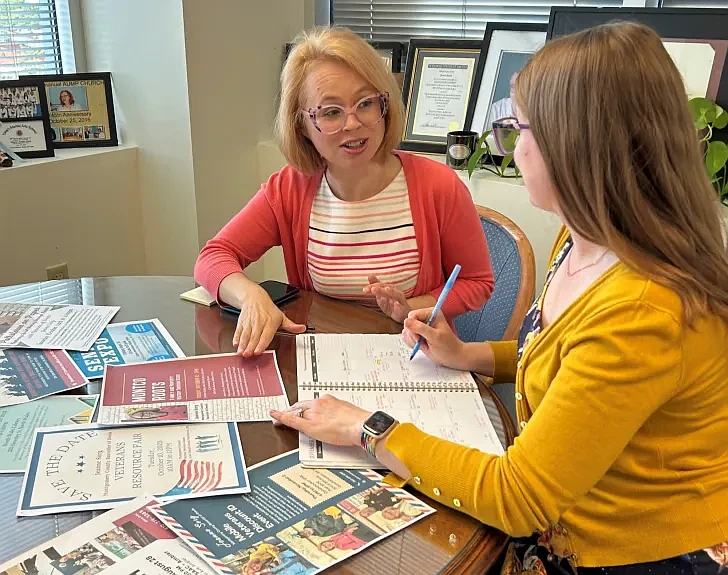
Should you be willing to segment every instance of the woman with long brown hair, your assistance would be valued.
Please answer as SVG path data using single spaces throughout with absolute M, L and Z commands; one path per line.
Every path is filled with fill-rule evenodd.
M 411 424 L 389 421 L 381 411 L 371 414 L 332 397 L 296 404 L 290 412 L 271 414 L 278 420 L 324 442 L 363 445 L 394 473 L 393 482 L 406 483 L 513 536 L 502 573 L 715 574 L 728 565 L 728 259 L 716 194 L 707 178 L 680 74 L 656 34 L 645 26 L 622 23 L 602 26 L 550 42 L 522 69 L 514 88 L 518 117 L 496 123 L 496 139 L 503 153 L 513 151 L 533 205 L 557 214 L 565 225 L 555 245 L 544 290 L 526 317 L 518 341 L 464 344 L 440 317 L 431 327 L 424 323 L 430 310 L 417 310 L 405 321 L 404 338 L 411 346 L 421 335 L 423 352 L 435 362 L 491 376 L 496 381 L 515 381 L 519 437 L 502 457 L 486 454 L 426 435 Z

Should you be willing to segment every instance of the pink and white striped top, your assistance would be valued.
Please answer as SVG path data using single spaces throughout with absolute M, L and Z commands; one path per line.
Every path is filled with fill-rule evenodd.
M 369 284 L 368 278 L 370 274 L 376 275 L 380 281 L 396 284 L 408 298 L 412 296 L 418 279 L 420 264 L 404 170 L 400 170 L 397 176 L 382 192 L 367 200 L 355 202 L 342 201 L 333 194 L 324 176 L 313 201 L 309 227 L 308 268 L 316 292 L 340 299 L 356 300 L 366 305 L 377 307 L 374 298 L 363 293 L 363 288 Z

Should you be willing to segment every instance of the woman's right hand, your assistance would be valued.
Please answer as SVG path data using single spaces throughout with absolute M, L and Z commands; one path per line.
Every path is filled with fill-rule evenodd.
M 426 323 L 433 308 L 427 309 L 418 309 L 410 312 L 404 322 L 403 339 L 411 349 L 422 335 L 423 341 L 419 350 L 437 364 L 456 369 L 467 371 L 472 369 L 466 350 L 466 346 L 451 329 L 442 312 L 438 314 L 430 327 Z
M 273 302 L 265 290 L 251 281 L 244 289 L 242 294 L 236 298 L 239 303 L 240 313 L 233 339 L 233 344 L 237 349 L 237 353 L 247 357 L 259 355 L 265 351 L 279 328 L 292 333 L 305 333 L 306 326 L 292 322 Z

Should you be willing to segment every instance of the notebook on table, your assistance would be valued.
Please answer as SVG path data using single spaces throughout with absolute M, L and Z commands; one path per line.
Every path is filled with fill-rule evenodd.
M 484 407 L 476 382 L 471 374 L 436 365 L 421 352 L 409 361 L 410 350 L 398 335 L 330 334 L 305 334 L 296 337 L 298 388 L 298 400 L 309 400 L 329 394 L 370 411 L 383 410 L 401 422 L 411 422 L 429 434 L 489 453 L 503 454 L 502 445 Z M 382 468 L 381 464 L 359 447 L 339 447 L 316 441 L 301 433 L 299 437 L 299 457 L 302 465 L 312 467 L 349 468 Z

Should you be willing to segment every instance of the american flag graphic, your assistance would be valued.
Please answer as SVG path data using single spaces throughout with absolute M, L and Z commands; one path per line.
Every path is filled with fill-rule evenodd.
M 180 463 L 180 479 L 175 488 L 190 493 L 200 493 L 212 491 L 220 484 L 222 479 L 223 462 L 204 462 L 192 460 L 182 460 Z

